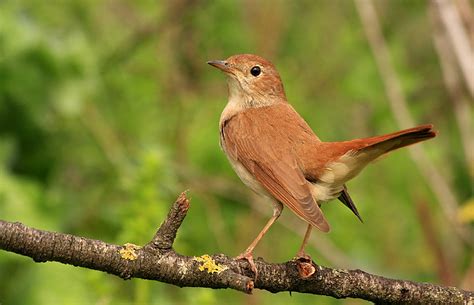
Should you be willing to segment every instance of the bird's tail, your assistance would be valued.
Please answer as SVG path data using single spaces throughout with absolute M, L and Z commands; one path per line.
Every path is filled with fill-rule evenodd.
M 366 144 L 366 146 L 360 149 L 360 152 L 368 152 L 371 157 L 377 158 L 379 156 L 394 150 L 420 142 L 435 137 L 437 134 L 437 132 L 433 130 L 433 125 L 429 124 L 426 125 L 422 125 L 415 127 L 384 135 L 363 139 Z
M 423 125 L 384 135 L 361 139 L 356 139 L 351 141 L 341 142 L 335 142 L 326 144 L 332 146 L 334 151 L 339 155 L 335 161 L 330 164 L 327 169 L 332 172 L 331 176 L 332 183 L 336 182 L 342 184 L 353 178 L 367 165 L 371 162 L 392 151 L 422 141 L 435 137 L 437 133 L 433 130 L 433 126 L 430 124 L 428 125 Z
M 327 182 L 343 184 L 357 175 L 366 165 L 391 151 L 435 137 L 438 134 L 433 129 L 433 125 L 423 125 L 380 136 L 330 144 L 340 149 L 342 156 L 325 168 L 331 174 L 326 173 L 331 179 Z M 350 197 L 345 185 L 343 185 L 343 190 L 338 198 L 362 221 L 355 205 Z M 324 182 L 325 174 L 320 178 Z

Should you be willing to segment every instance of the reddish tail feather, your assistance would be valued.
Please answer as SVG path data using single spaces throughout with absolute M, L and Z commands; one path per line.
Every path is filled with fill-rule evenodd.
M 363 146 L 357 149 L 356 158 L 361 158 L 365 159 L 364 165 L 357 170 L 358 171 L 362 169 L 366 164 L 389 152 L 422 141 L 427 140 L 436 136 L 437 132 L 433 130 L 433 125 L 427 124 L 384 135 L 352 141 L 352 143 L 356 143 Z M 358 211 L 347 190 L 346 186 L 344 184 L 344 189 L 338 199 L 348 207 L 349 207 L 354 214 L 362 221 Z
M 415 127 L 384 135 L 365 139 L 369 144 L 362 150 L 371 149 L 375 149 L 380 148 L 386 153 L 390 151 L 414 144 L 434 137 L 437 135 L 437 132 L 433 130 L 433 125 L 429 124 L 425 125 L 422 125 Z

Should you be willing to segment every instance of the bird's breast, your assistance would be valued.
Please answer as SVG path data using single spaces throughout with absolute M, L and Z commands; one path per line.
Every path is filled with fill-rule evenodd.
M 230 154 L 229 150 L 228 143 L 226 143 L 225 134 L 225 129 L 227 120 L 221 120 L 220 127 L 220 145 L 231 165 L 234 170 L 244 184 L 258 194 L 267 197 L 272 197 L 264 188 L 258 180 L 243 166 L 241 162 L 238 161 L 238 155 L 235 155 L 235 152 Z
M 229 154 L 226 154 L 232 167 L 239 177 L 244 184 L 258 194 L 262 196 L 268 197 L 272 197 L 263 187 L 256 179 L 238 160 L 234 160 Z

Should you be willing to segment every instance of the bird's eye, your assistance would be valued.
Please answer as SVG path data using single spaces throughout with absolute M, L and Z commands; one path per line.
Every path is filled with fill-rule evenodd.
M 258 77 L 256 76 L 260 75 L 261 71 L 261 68 L 258 66 L 255 66 L 251 68 L 250 72 L 253 76 Z

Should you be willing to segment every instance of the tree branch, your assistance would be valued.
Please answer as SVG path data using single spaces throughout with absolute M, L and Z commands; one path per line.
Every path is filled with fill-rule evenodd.
M 370 274 L 360 270 L 348 270 L 327 268 L 313 264 L 317 271 L 308 278 L 301 277 L 298 271 L 299 261 L 294 260 L 280 264 L 268 263 L 259 258 L 255 261 L 258 271 L 258 278 L 255 283 L 247 262 L 222 255 L 185 256 L 175 252 L 172 247 L 177 232 L 189 208 L 189 201 L 183 192 L 173 205 L 167 217 L 150 242 L 143 247 L 127 244 L 123 246 L 115 245 L 96 240 L 65 234 L 34 229 L 17 222 L 0 221 L 0 249 L 30 257 L 37 262 L 55 261 L 105 272 L 118 276 L 124 279 L 139 278 L 159 281 L 183 287 L 229 288 L 249 293 L 255 288 L 276 292 L 288 291 L 324 295 L 340 298 L 360 298 L 378 303 L 411 304 L 465 304 L 474 301 L 474 292 L 465 291 L 454 287 L 446 287 L 425 283 L 391 279 Z

